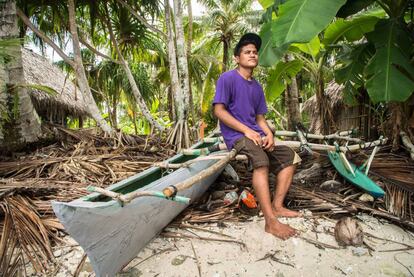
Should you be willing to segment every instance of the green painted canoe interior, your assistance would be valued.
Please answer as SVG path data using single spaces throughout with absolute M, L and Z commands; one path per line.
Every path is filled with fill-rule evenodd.
M 159 168 L 157 167 L 153 167 L 143 172 L 134 178 L 124 180 L 114 185 L 114 188 L 110 190 L 112 191 L 123 194 L 129 193 L 143 187 L 153 182 L 162 177 L 172 173 L 174 171 Z M 178 154 L 168 161 L 172 164 L 177 163 L 182 163 L 194 159 L 198 157 L 197 155 L 184 155 Z M 112 198 L 101 195 L 92 194 L 81 198 L 86 201 L 97 202 L 106 202 L 111 200 Z M 192 148 L 193 149 L 198 149 L 208 147 L 215 143 L 204 143 Z

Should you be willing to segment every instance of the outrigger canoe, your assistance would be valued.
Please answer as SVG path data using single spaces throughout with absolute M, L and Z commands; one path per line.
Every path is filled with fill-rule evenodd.
M 127 204 L 99 193 L 94 193 L 67 203 L 52 201 L 53 210 L 69 235 L 75 239 L 84 250 L 90 261 L 97 276 L 113 276 L 132 260 L 149 242 L 161 232 L 163 228 L 188 206 L 188 204 L 155 197 L 141 197 L 133 199 Z M 182 167 L 175 170 L 155 166 L 111 186 L 105 190 L 120 195 L 130 195 L 136 192 L 154 191 L 159 192 L 166 188 L 179 184 L 188 179 L 197 179 L 208 168 L 215 168 L 213 173 L 202 178 L 192 186 L 177 193 L 181 198 L 186 197 L 195 200 L 203 194 L 221 173 L 227 163 L 219 159 L 199 159 L 197 155 L 190 155 L 179 154 L 167 160 L 167 164 L 183 163 L 192 160 L 187 167 Z M 194 153 L 215 143 L 200 142 L 191 147 Z

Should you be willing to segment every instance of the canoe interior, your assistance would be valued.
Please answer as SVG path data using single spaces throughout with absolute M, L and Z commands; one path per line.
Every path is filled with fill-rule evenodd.
M 125 194 L 132 192 L 145 186 L 167 175 L 178 169 L 174 169 L 167 170 L 163 168 L 156 167 L 152 167 L 139 174 L 130 177 L 124 180 L 110 186 L 107 189 L 118 193 Z M 113 200 L 109 197 L 107 197 L 98 193 L 92 193 L 88 195 L 81 198 L 83 201 L 100 202 L 107 202 Z M 198 157 L 197 155 L 189 155 L 177 154 L 166 161 L 173 164 L 176 163 L 182 163 L 194 159 Z M 215 143 L 197 143 L 190 149 L 196 149 L 205 148 L 210 146 Z

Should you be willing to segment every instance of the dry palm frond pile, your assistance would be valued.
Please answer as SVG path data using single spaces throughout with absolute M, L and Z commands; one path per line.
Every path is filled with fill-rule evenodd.
M 69 201 L 89 193 L 84 189 L 89 185 L 98 186 L 107 186 L 144 170 L 154 163 L 165 159 L 172 154 L 171 148 L 155 139 L 148 139 L 136 136 L 127 136 L 120 133 L 118 137 L 104 137 L 94 129 L 74 131 L 55 126 L 49 126 L 47 131 L 55 137 L 55 142 L 47 146 L 23 153 L 14 153 L 14 157 L 1 157 L 0 165 L 0 276 L 13 276 L 25 269 L 28 262 L 32 264 L 34 270 L 38 272 L 45 272 L 51 269 L 50 263 L 54 260 L 52 249 L 52 245 L 59 240 L 60 232 L 63 228 L 54 215 L 51 207 L 50 200 Z
M 50 272 L 54 261 L 52 246 L 58 240 L 63 228 L 54 215 L 50 204 L 50 200 L 69 201 L 87 194 L 85 187 L 89 185 L 104 187 L 133 175 L 174 154 L 170 147 L 156 139 L 151 140 L 140 137 L 120 135 L 116 138 L 106 138 L 92 130 L 73 131 L 53 126 L 48 131 L 58 138 L 54 143 L 30 152 L 19 154 L 0 160 L 0 273 L 7 276 L 23 270 L 29 262 L 37 272 Z M 372 163 L 369 176 L 387 191 L 384 199 L 375 200 L 356 187 L 346 182 L 335 170 L 324 153 L 320 153 L 319 159 L 305 159 L 295 176 L 294 183 L 287 196 L 286 203 L 288 207 L 299 210 L 308 209 L 315 216 L 334 216 L 355 213 L 361 211 L 387 219 L 413 230 L 414 206 L 414 164 L 402 155 L 390 154 L 388 147 L 383 147 Z M 189 224 L 212 223 L 224 226 L 226 222 L 252 220 L 252 215 L 259 215 L 259 208 L 251 209 L 247 207 L 237 198 L 229 202 L 224 201 L 227 195 L 234 193 L 240 194 L 246 189 L 253 193 L 251 185 L 251 175 L 244 163 L 233 161 L 232 164 L 239 175 L 241 181 L 235 181 L 223 173 L 205 196 L 196 204 L 185 210 L 172 225 L 188 228 Z M 365 150 L 350 159 L 356 164 L 361 164 L 369 156 L 370 152 Z M 272 190 L 275 190 L 274 175 L 270 178 Z
M 305 159 L 295 175 L 293 183 L 285 200 L 288 207 L 292 209 L 311 211 L 313 216 L 321 216 L 338 217 L 348 214 L 354 214 L 358 212 L 364 212 L 384 218 L 414 231 L 414 163 L 402 155 L 390 154 L 385 146 L 375 157 L 368 175 L 386 191 L 385 199 L 375 199 L 371 197 L 362 190 L 350 184 L 341 177 L 331 164 L 325 154 L 321 152 L 318 159 Z M 239 201 L 232 205 L 227 205 L 221 200 L 214 200 L 218 190 L 222 190 L 223 194 L 233 191 L 241 192 L 245 188 L 251 188 L 251 172 L 247 171 L 240 163 L 231 162 L 239 174 L 241 181 L 232 185 L 229 179 L 216 182 L 210 190 L 211 194 L 202 199 L 200 204 L 184 211 L 174 224 L 178 227 L 180 223 L 214 223 L 221 224 L 225 222 L 251 220 L 251 214 L 258 214 L 258 209 L 250 212 L 241 206 Z M 370 153 L 362 151 L 351 160 L 355 163 L 360 165 Z M 269 180 L 271 184 L 271 190 L 275 187 L 273 175 Z

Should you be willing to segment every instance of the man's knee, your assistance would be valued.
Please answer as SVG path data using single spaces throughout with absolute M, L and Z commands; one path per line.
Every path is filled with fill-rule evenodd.
M 280 173 L 284 174 L 293 175 L 296 169 L 296 164 L 290 164 L 283 168 L 278 172 L 278 176 Z

